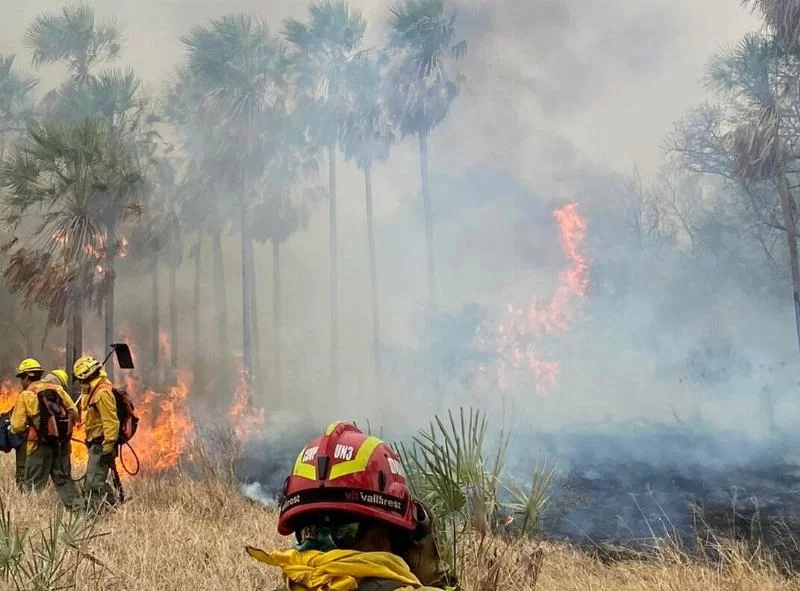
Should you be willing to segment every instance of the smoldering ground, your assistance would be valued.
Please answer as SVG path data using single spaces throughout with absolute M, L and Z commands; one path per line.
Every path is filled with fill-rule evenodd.
M 256 245 L 256 284 L 262 379 L 253 398 L 269 415 L 263 438 L 252 441 L 240 466 L 242 480 L 262 483 L 269 494 L 279 485 L 298 448 L 330 419 L 351 418 L 383 426 L 397 438 L 406 438 L 444 408 L 470 403 L 486 409 L 497 424 L 514 413 L 517 438 L 510 457 L 521 474 L 541 452 L 560 462 L 563 477 L 614 485 L 595 487 L 607 506 L 550 522 L 554 533 L 597 537 L 623 513 L 635 522 L 629 500 L 608 490 L 635 492 L 661 481 L 668 470 L 708 474 L 708 489 L 728 488 L 715 471 L 775 454 L 772 435 L 788 432 L 797 416 L 792 315 L 785 278 L 748 252 L 732 249 L 730 235 L 690 252 L 664 227 L 648 232 L 614 175 L 638 163 L 651 179 L 661 163 L 660 143 L 673 121 L 704 96 L 698 82 L 708 56 L 721 44 L 734 42 L 755 24 L 746 11 L 727 2 L 541 1 L 462 3 L 459 33 L 471 46 L 463 67 L 468 82 L 447 120 L 431 136 L 432 180 L 442 321 L 431 328 L 424 319 L 425 262 L 415 144 L 410 138 L 394 148 L 390 162 L 375 169 L 380 296 L 387 375 L 379 391 L 372 360 L 369 276 L 363 208 L 363 180 L 351 165 L 339 165 L 340 257 L 341 394 L 334 398 L 328 389 L 327 215 L 317 208 L 308 228 L 286 243 L 283 262 L 282 385 L 272 383 L 272 258 L 266 246 Z M 571 303 L 575 318 L 563 332 L 527 335 L 547 361 L 559 364 L 558 386 L 540 395 L 530 374 L 501 390 L 492 371 L 496 353 L 475 346 L 476 330 L 504 322 L 508 304 L 525 309 L 534 298 L 551 298 L 569 261 L 552 210 L 573 201 L 588 224 L 582 248 L 589 262 L 589 285 L 582 297 Z M 285 17 L 305 18 L 304 3 L 209 2 L 111 2 L 96 6 L 99 16 L 115 16 L 126 32 L 122 64 L 131 65 L 155 88 L 167 80 L 183 56 L 179 37 L 207 19 L 238 11 L 262 15 L 275 32 Z M 211 323 L 203 321 L 201 339 L 192 336 L 193 272 L 188 257 L 178 270 L 180 364 L 215 372 L 229 365 L 217 355 Z M 119 269 L 118 317 L 146 342 L 153 301 L 144 286 L 150 272 L 123 261 Z M 40 11 L 62 6 L 56 2 L 3 2 L 0 50 L 19 52 L 22 67 L 29 56 L 21 47 L 21 32 Z M 237 238 L 231 231 L 224 241 L 228 328 L 234 356 L 239 353 L 241 282 Z M 212 318 L 214 287 L 208 241 L 201 246 L 201 317 Z M 387 12 L 381 3 L 356 2 L 372 23 L 366 46 L 380 43 Z M 664 484 L 671 501 L 661 504 L 676 522 L 687 500 Z M 86 328 L 89 342 L 102 341 L 99 321 Z M 43 80 L 59 80 L 58 67 L 41 71 Z M 629 526 L 638 536 L 644 526 L 642 520 Z M 167 318 L 166 301 L 157 308 Z M 490 370 L 475 378 L 478 366 Z

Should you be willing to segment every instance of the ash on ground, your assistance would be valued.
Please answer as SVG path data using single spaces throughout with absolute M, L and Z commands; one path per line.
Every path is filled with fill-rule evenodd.
M 698 542 L 724 538 L 759 544 L 776 552 L 782 565 L 793 570 L 800 569 L 800 506 L 797 502 L 800 491 L 800 464 L 796 452 L 800 447 L 800 440 L 795 437 L 777 437 L 767 442 L 756 443 L 734 433 L 721 433 L 701 428 L 639 427 L 603 433 L 586 431 L 541 435 L 528 439 L 530 445 L 560 463 L 542 525 L 545 537 L 592 549 L 599 557 L 611 560 L 619 556 L 603 548 L 627 549 L 637 552 L 651 550 L 655 538 L 669 538 L 687 548 L 698 549 Z
M 542 536 L 553 541 L 568 541 L 606 560 L 625 558 L 652 549 L 656 538 L 670 538 L 686 548 L 698 548 L 697 540 L 723 538 L 752 542 L 776 551 L 784 567 L 800 571 L 800 455 L 800 437 L 784 436 L 757 443 L 735 432 L 722 432 L 701 424 L 689 428 L 653 425 L 617 425 L 601 431 L 583 426 L 551 433 L 515 437 L 509 449 L 508 472 L 523 480 L 544 456 L 558 463 L 548 505 L 542 517 Z M 298 452 L 313 435 L 305 433 L 252 446 L 237 467 L 245 496 L 266 505 L 274 507 Z

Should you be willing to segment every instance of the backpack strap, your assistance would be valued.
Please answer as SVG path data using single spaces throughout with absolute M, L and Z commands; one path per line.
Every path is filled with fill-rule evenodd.
M 105 385 L 109 386 L 109 391 L 113 394 L 113 386 L 110 381 L 103 378 L 100 378 L 93 388 L 89 392 L 87 396 L 87 400 L 86 407 L 95 406 L 94 397 L 95 394 L 101 386 Z

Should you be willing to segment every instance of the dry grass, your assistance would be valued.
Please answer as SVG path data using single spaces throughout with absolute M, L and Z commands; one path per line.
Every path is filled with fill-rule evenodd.
M 287 547 L 288 540 L 276 535 L 275 515 L 218 482 L 202 483 L 183 478 L 153 480 L 139 477 L 128 485 L 129 503 L 99 519 L 94 534 L 103 534 L 81 546 L 86 555 L 78 570 L 78 590 L 191 590 L 195 589 L 234 590 L 274 589 L 280 583 L 277 571 L 251 560 L 244 552 L 245 543 L 269 549 Z M 663 550 L 655 559 L 606 565 L 567 546 L 513 543 L 510 547 L 501 542 L 476 539 L 469 543 L 467 571 L 462 575 L 465 591 L 496 589 L 580 590 L 627 590 L 662 589 L 687 591 L 800 589 L 800 579 L 786 580 L 768 561 L 730 545 L 725 548 L 725 559 L 721 565 L 701 564 L 672 549 Z M 11 455 L 0 458 L 0 494 L 16 525 L 33 533 L 48 529 L 50 517 L 59 510 L 53 489 L 31 497 L 14 491 Z

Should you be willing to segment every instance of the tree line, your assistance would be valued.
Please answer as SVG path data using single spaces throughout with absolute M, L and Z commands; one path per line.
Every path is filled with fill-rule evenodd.
M 363 14 L 343 1 L 312 1 L 304 21 L 288 19 L 273 29 L 257 17 L 236 13 L 191 28 L 181 39 L 185 54 L 170 83 L 154 92 L 132 70 L 113 67 L 123 50 L 118 25 L 99 21 L 90 7 L 78 3 L 38 17 L 23 35 L 35 65 L 65 64 L 70 76 L 36 103 L 32 98 L 39 82 L 10 56 L 0 56 L 0 181 L 8 239 L 3 277 L 9 292 L 20 294 L 24 305 L 46 310 L 48 326 L 67 326 L 67 365 L 81 352 L 84 315 L 94 311 L 104 317 L 106 345 L 119 337 L 114 315 L 116 267 L 123 253 L 152 274 L 153 299 L 159 298 L 158 268 L 167 267 L 171 372 L 177 367 L 176 268 L 190 262 L 194 271 L 192 344 L 200 341 L 200 274 L 208 241 L 214 288 L 214 342 L 221 358 L 230 350 L 226 301 L 228 286 L 221 239 L 232 230 L 240 237 L 242 338 L 243 366 L 250 385 L 266 382 L 259 366 L 254 244 L 270 244 L 273 260 L 272 383 L 278 396 L 281 383 L 281 252 L 288 240 L 305 229 L 318 206 L 327 202 L 329 230 L 330 366 L 332 393 L 339 381 L 337 173 L 343 165 L 355 165 L 363 175 L 375 371 L 379 377 L 387 370 L 383 352 L 374 218 L 373 167 L 388 160 L 398 141 L 415 141 L 419 155 L 419 193 L 423 204 L 429 314 L 437 314 L 437 279 L 428 140 L 458 97 L 464 80 L 458 68 L 468 46 L 458 35 L 457 13 L 440 0 L 405 0 L 386 9 L 387 35 L 380 47 L 364 47 L 368 23 Z M 800 10 L 788 0 L 755 0 L 743 2 L 762 17 L 765 26 L 709 59 L 705 82 L 714 99 L 690 110 L 668 136 L 663 174 L 650 183 L 636 176 L 588 178 L 592 191 L 607 200 L 586 204 L 590 217 L 589 247 L 593 262 L 590 294 L 595 302 L 624 301 L 624 293 L 674 293 L 678 299 L 716 297 L 726 281 L 756 299 L 780 302 L 791 285 L 800 342 L 800 270 L 798 266 L 796 193 L 800 185 Z M 439 315 L 438 330 L 461 337 L 432 339 L 435 348 L 410 357 L 415 366 L 453 363 L 453 348 L 474 349 L 474 324 L 484 317 L 470 305 L 463 314 Z M 159 366 L 158 308 L 152 317 L 152 366 Z M 653 260 L 679 270 L 669 277 L 653 272 Z M 696 277 L 709 278 L 709 286 L 698 286 Z
M 119 337 L 115 325 L 115 264 L 123 249 L 153 274 L 153 297 L 158 298 L 158 265 L 169 268 L 170 318 L 173 348 L 177 326 L 175 270 L 187 256 L 195 261 L 194 343 L 199 341 L 199 278 L 204 238 L 211 237 L 215 311 L 215 343 L 222 356 L 229 348 L 222 235 L 233 228 L 241 238 L 243 372 L 251 386 L 258 377 L 253 243 L 271 243 L 273 253 L 275 372 L 280 372 L 281 292 L 281 248 L 289 238 L 306 227 L 316 204 L 327 200 L 330 232 L 330 368 L 334 392 L 339 373 L 337 171 L 340 156 L 363 171 L 370 266 L 375 364 L 380 375 L 381 332 L 373 213 L 372 166 L 388 159 L 392 145 L 410 136 L 419 142 L 421 193 L 424 201 L 430 311 L 436 311 L 436 274 L 429 186 L 428 136 L 446 117 L 459 92 L 460 78 L 454 64 L 466 52 L 466 42 L 456 38 L 456 13 L 441 0 L 406 0 L 389 8 L 387 18 L 389 34 L 382 48 L 363 47 L 368 24 L 364 15 L 341 0 L 312 1 L 305 22 L 288 18 L 276 32 L 257 16 L 230 14 L 192 28 L 181 40 L 186 54 L 170 84 L 159 92 L 151 92 L 133 70 L 113 66 L 123 51 L 119 26 L 114 21 L 99 22 L 90 6 L 80 3 L 38 16 L 25 32 L 24 42 L 33 52 L 33 66 L 59 63 L 68 67 L 69 77 L 37 103 L 32 99 L 39 80 L 16 66 L 14 55 L 0 57 L 0 175 L 8 239 L 3 277 L 11 293 L 21 293 L 24 306 L 46 309 L 48 326 L 67 326 L 67 367 L 81 353 L 84 316 L 91 309 L 104 316 L 106 346 Z M 153 354 L 158 356 L 158 309 L 153 318 Z M 327 185 L 316 186 L 321 163 L 327 163 Z

